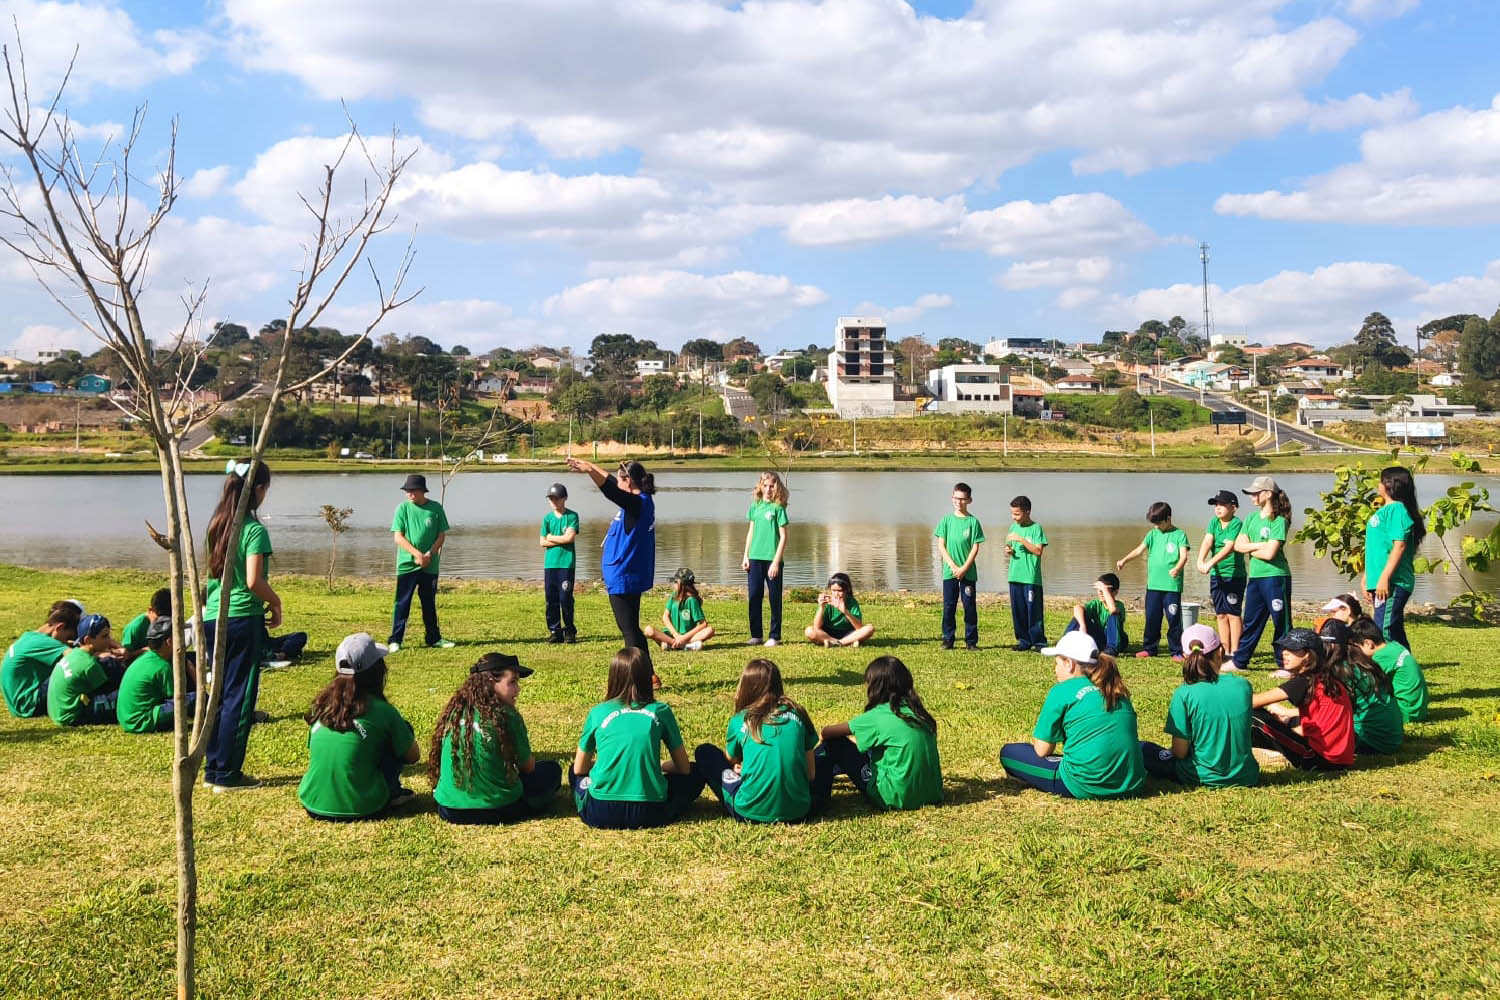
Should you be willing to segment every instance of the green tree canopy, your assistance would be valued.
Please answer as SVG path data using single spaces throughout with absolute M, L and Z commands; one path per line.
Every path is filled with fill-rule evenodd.
M 1500 328 L 1492 321 L 1488 322 L 1475 315 L 1466 321 L 1460 342 L 1459 361 L 1461 371 L 1470 378 L 1485 380 L 1500 378 Z
M 1394 327 L 1390 319 L 1380 312 L 1371 312 L 1365 319 L 1355 339 L 1354 357 L 1357 363 L 1365 365 L 1375 362 L 1388 368 L 1405 366 L 1411 362 L 1410 354 L 1397 343 Z

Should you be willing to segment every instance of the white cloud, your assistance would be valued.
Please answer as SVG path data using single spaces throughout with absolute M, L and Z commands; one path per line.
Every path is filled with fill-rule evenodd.
M 912 323 L 929 311 L 948 308 L 952 305 L 953 299 L 951 295 L 939 293 L 925 293 L 908 305 L 889 308 L 870 302 L 862 302 L 851 311 L 852 315 L 882 317 L 891 327 L 904 326 Z
M 452 232 L 484 238 L 506 231 L 530 232 L 545 235 L 550 231 L 581 228 L 608 229 L 636 223 L 647 209 L 661 206 L 671 199 L 662 183 L 650 178 L 595 174 L 567 178 L 550 172 L 506 170 L 486 161 L 435 174 L 414 171 L 403 185 L 402 208 L 419 221 L 434 223 Z
M 1308 179 L 1299 190 L 1222 195 L 1214 207 L 1221 214 L 1307 222 L 1323 222 L 1468 225 L 1500 222 L 1500 187 L 1493 180 L 1500 167 L 1500 98 L 1498 94 L 1487 109 L 1454 108 L 1365 131 L 1361 139 L 1361 160 Z
M 1310 131 L 1340 131 L 1367 125 L 1387 124 L 1413 117 L 1420 108 L 1411 95 L 1410 88 L 1404 88 L 1378 98 L 1362 93 L 1343 99 L 1328 99 L 1314 106 L 1309 114 L 1307 124 Z
M 1343 7 L 1351 16 L 1365 20 L 1373 20 L 1397 17 L 1417 7 L 1421 0 L 1345 0 Z
M 17 338 L 6 348 L 6 352 L 25 360 L 35 360 L 39 351 L 72 349 L 87 355 L 93 354 L 102 346 L 99 341 L 85 331 L 74 326 L 62 327 L 45 324 L 32 324 L 23 328 Z
M 13 31 L 19 29 L 32 95 L 51 95 L 73 61 L 73 69 L 69 82 L 69 95 L 83 99 L 97 89 L 133 89 L 164 76 L 181 74 L 191 69 L 209 45 L 206 36 L 198 32 L 171 31 L 141 32 L 127 12 L 112 3 L 64 3 L 35 0 L 6 0 L 3 6 L 6 42 L 13 44 Z
M 180 190 L 183 197 L 199 199 L 208 199 L 214 197 L 223 189 L 233 169 L 226 164 L 197 170 L 183 183 Z
M 829 246 L 867 243 L 914 235 L 930 234 L 950 229 L 963 215 L 964 205 L 962 197 L 951 197 L 942 201 L 910 195 L 899 197 L 887 196 L 878 200 L 847 199 L 805 206 L 794 211 L 786 226 L 786 237 L 791 243 L 808 246 Z
M 990 255 L 1034 259 L 1063 256 L 1095 256 L 1099 253 L 1141 249 L 1161 242 L 1154 233 L 1121 203 L 1102 193 L 1063 195 L 1043 204 L 1025 200 L 1009 202 L 992 209 L 970 212 L 961 219 L 952 237 L 956 245 L 983 249 Z
M 1114 273 L 1114 263 L 1109 257 L 1091 256 L 1080 258 L 1058 257 L 1016 262 L 998 279 L 1000 284 L 1007 289 L 1016 290 L 1069 285 L 1098 283 L 1106 280 Z
M 670 346 L 701 335 L 721 339 L 758 332 L 801 309 L 822 304 L 829 298 L 822 290 L 810 285 L 797 284 L 787 277 L 740 271 L 708 276 L 673 270 L 595 279 L 566 289 L 544 300 L 542 315 L 566 328 L 574 341 L 586 341 L 598 332 L 626 332 Z

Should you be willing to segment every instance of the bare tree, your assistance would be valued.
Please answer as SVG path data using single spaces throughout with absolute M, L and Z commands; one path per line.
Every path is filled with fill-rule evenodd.
M 131 161 L 146 120 L 145 107 L 137 108 L 125 137 L 85 153 L 63 105 L 72 64 L 45 106 L 33 106 L 19 31 L 14 45 L 1 48 L 9 89 L 0 136 L 21 159 L 0 176 L 0 215 L 11 225 L 0 241 L 28 264 L 39 283 L 70 317 L 112 351 L 135 386 L 133 396 L 116 404 L 136 418 L 151 438 L 157 452 L 165 509 L 166 534 L 147 528 L 166 550 L 174 621 L 191 620 L 195 635 L 202 635 L 203 585 L 186 491 L 182 441 L 189 432 L 211 416 L 211 408 L 194 405 L 189 386 L 213 339 L 198 336 L 207 283 L 181 295 L 181 319 L 160 331 L 150 328 L 142 307 L 154 239 L 175 204 L 181 182 L 175 168 L 176 120 L 154 182 L 138 180 Z M 412 153 L 399 153 L 395 135 L 379 163 L 351 120 L 349 136 L 336 159 L 325 166 L 317 195 L 301 199 L 309 214 L 311 231 L 289 300 L 285 330 L 315 325 L 366 255 L 371 242 L 394 223 L 387 213 L 392 192 Z M 188 684 L 188 664 L 179 643 L 173 650 L 174 720 L 172 782 L 178 883 L 176 980 L 179 998 L 196 997 L 197 886 L 192 797 L 223 694 L 206 669 L 224 658 L 228 601 L 221 602 L 213 651 L 197 658 L 195 685 Z M 375 276 L 378 301 L 359 339 L 326 370 L 288 385 L 288 360 L 294 337 L 283 336 L 266 409 L 244 474 L 252 481 L 276 407 L 286 393 L 299 391 L 340 364 L 386 315 L 412 299 L 401 292 L 413 257 L 410 242 L 387 287 Z M 361 204 L 337 218 L 333 181 L 346 162 L 360 158 L 369 170 Z M 229 531 L 240 531 L 253 490 L 243 490 Z M 189 712 L 184 694 L 195 687 L 201 695 Z M 233 565 L 226 565 L 221 587 L 229 589 Z

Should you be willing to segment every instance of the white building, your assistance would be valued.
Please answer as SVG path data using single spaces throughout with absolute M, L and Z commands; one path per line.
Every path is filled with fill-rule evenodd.
M 1007 337 L 990 340 L 983 348 L 983 354 L 992 357 L 1002 357 L 1012 354 L 1041 357 L 1053 354 L 1054 340 L 1034 337 Z
M 830 402 L 841 418 L 894 416 L 899 412 L 895 399 L 894 359 L 886 344 L 886 327 L 883 319 L 876 317 L 839 317 L 836 326 L 834 348 L 828 356 L 828 394 Z
M 1071 374 L 1057 380 L 1054 384 L 1057 391 L 1066 392 L 1099 393 L 1102 388 L 1102 381 L 1091 374 Z
M 927 387 L 934 397 L 933 403 L 927 407 L 928 411 L 947 413 L 1008 413 L 1012 412 L 1011 393 L 1006 369 L 1000 365 L 977 364 L 952 364 L 930 371 L 927 376 Z
M 635 366 L 637 375 L 644 376 L 649 374 L 662 373 L 666 371 L 667 363 L 665 359 L 635 359 Z
M 1217 332 L 1210 335 L 1209 342 L 1211 349 L 1217 349 L 1227 347 L 1232 347 L 1242 349 L 1248 346 L 1248 336 L 1244 334 L 1222 333 Z

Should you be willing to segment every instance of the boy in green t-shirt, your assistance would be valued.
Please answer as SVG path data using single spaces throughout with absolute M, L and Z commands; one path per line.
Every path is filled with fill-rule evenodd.
M 545 493 L 551 508 L 543 517 L 540 530 L 540 545 L 544 552 L 544 589 L 546 622 L 552 644 L 577 642 L 574 620 L 575 544 L 580 522 L 577 513 L 567 508 L 568 491 L 562 483 L 553 483 Z
M 1081 629 L 1093 638 L 1100 649 L 1112 656 L 1117 656 L 1128 647 L 1128 637 L 1124 626 L 1127 610 L 1125 604 L 1118 599 L 1119 578 L 1116 574 L 1105 572 L 1094 583 L 1095 598 L 1081 604 L 1074 605 L 1072 618 L 1064 630 L 1064 634 Z
M 421 605 L 426 645 L 437 648 L 451 648 L 456 644 L 442 637 L 438 622 L 435 602 L 441 553 L 450 525 L 440 504 L 428 498 L 425 477 L 419 474 L 407 475 L 401 488 L 408 498 L 395 510 L 391 528 L 397 549 L 396 588 L 392 631 L 385 651 L 392 653 L 399 651 L 405 633 L 413 592 L 418 595 Z
M 1028 497 L 1021 495 L 1011 501 L 1012 526 L 1005 539 L 1009 560 L 1008 580 L 1011 610 L 1017 651 L 1039 649 L 1047 644 L 1044 617 L 1044 599 L 1041 570 L 1041 558 L 1048 541 L 1042 526 L 1031 519 L 1032 505 Z
M 1182 662 L 1180 603 L 1183 586 L 1183 570 L 1188 558 L 1188 540 L 1185 532 L 1172 526 L 1172 508 L 1166 502 L 1155 502 L 1148 509 L 1147 519 L 1154 526 L 1138 545 L 1117 562 L 1117 570 L 1143 553 L 1147 554 L 1147 585 L 1141 650 L 1136 653 L 1136 657 L 1147 658 L 1157 655 L 1163 615 L 1167 620 L 1167 634 L 1169 651 L 1174 661 Z
M 1395 698 L 1405 722 L 1425 721 L 1428 712 L 1429 694 L 1423 670 L 1410 651 L 1399 643 L 1386 640 L 1382 629 L 1372 618 L 1361 617 L 1350 626 L 1354 642 L 1390 679 Z
M 955 643 L 957 605 L 962 601 L 965 625 L 965 647 L 970 650 L 978 649 L 977 606 L 976 602 L 977 572 L 975 564 L 979 546 L 985 539 L 979 520 L 967 512 L 973 495 L 968 484 L 960 482 L 953 487 L 951 498 L 954 512 L 945 516 L 938 524 L 933 534 L 942 543 L 937 547 L 943 563 L 942 649 L 953 649 Z
M 59 602 L 50 612 L 46 621 L 39 629 L 23 633 L 7 649 L 0 667 L 0 686 L 11 714 L 23 718 L 45 715 L 49 680 L 54 666 L 68 651 L 79 622 L 79 612 L 68 602 Z
M 68 727 L 87 724 L 112 723 L 116 717 L 116 699 L 123 671 L 117 665 L 117 659 L 108 664 L 100 661 L 101 654 L 118 651 L 108 619 L 101 615 L 89 614 L 80 618 L 75 645 L 54 667 L 47 688 L 47 712 L 56 725 Z
M 120 644 L 125 651 L 124 661 L 127 665 L 143 654 L 147 649 L 146 637 L 149 625 L 161 617 L 169 617 L 171 613 L 171 592 L 166 588 L 161 588 L 154 592 L 145 611 L 131 619 L 123 629 L 120 638 Z
M 172 729 L 174 716 L 174 686 L 171 660 L 173 653 L 173 621 L 170 615 L 160 615 L 152 620 L 143 639 L 144 645 L 141 652 L 126 670 L 119 689 L 117 704 L 117 717 L 122 730 L 133 733 L 150 733 Z M 191 714 L 196 692 L 188 691 L 186 697 L 186 707 Z

